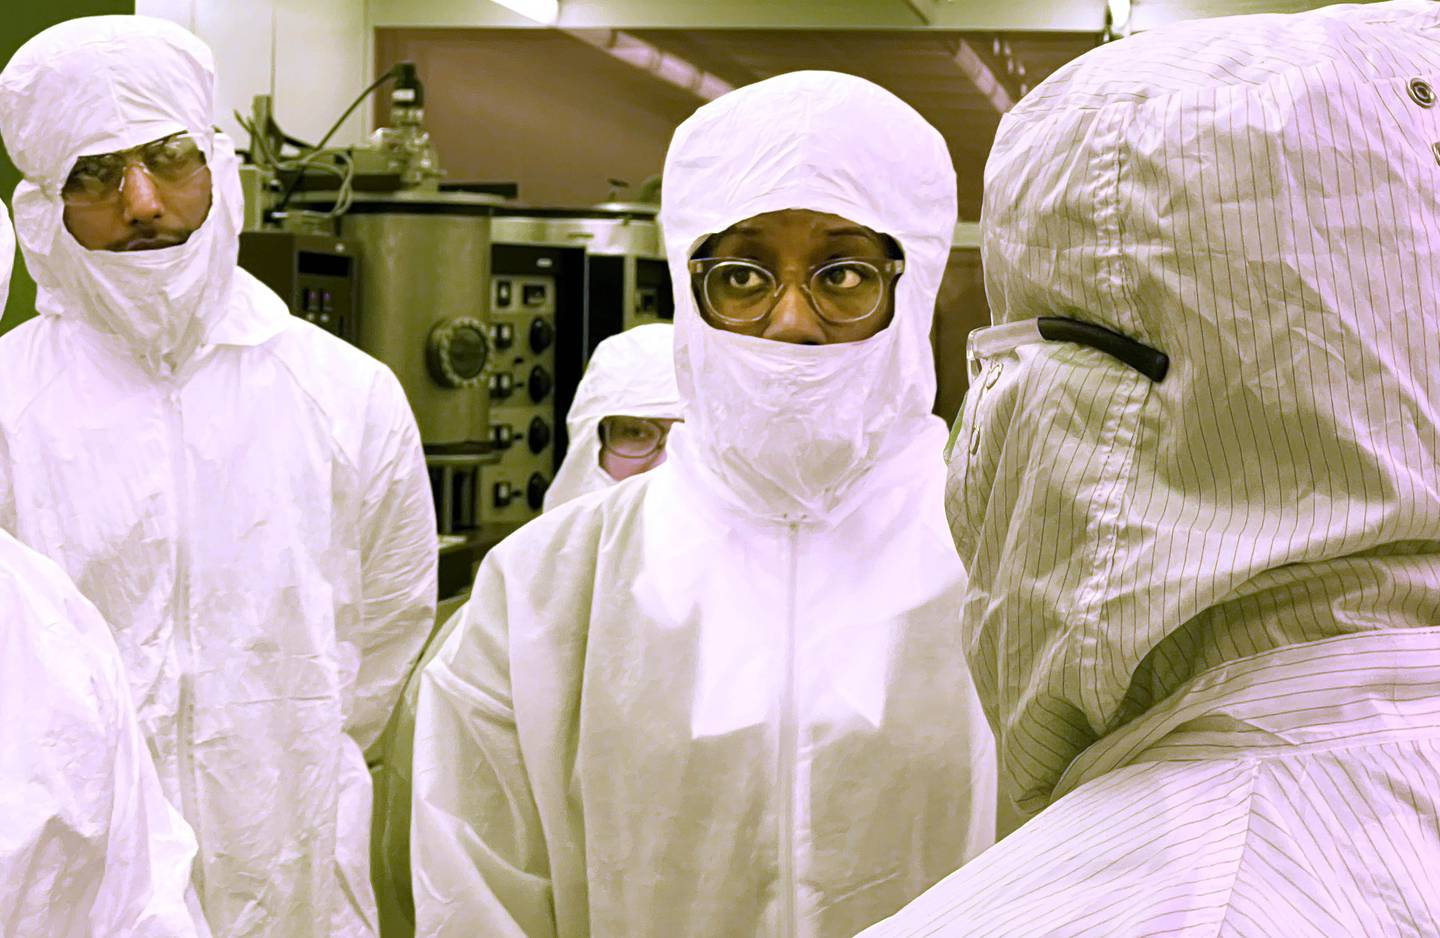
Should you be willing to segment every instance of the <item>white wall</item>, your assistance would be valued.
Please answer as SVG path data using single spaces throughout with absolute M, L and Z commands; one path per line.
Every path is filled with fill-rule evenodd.
M 243 147 L 248 139 L 231 116 L 237 110 L 249 116 L 255 94 L 272 94 L 277 122 L 290 135 L 315 143 L 372 78 L 371 32 L 367 24 L 365 0 L 136 0 L 136 13 L 167 18 L 184 26 L 212 46 L 217 68 L 216 122 Z M 368 102 L 357 109 L 336 134 L 331 143 L 350 144 L 361 142 L 368 132 L 372 107 Z

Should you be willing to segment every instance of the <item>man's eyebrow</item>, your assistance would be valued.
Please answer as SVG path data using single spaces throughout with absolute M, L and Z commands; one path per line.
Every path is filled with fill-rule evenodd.
M 189 135 L 189 130 L 179 130 L 167 135 L 137 145 L 126 149 L 90 154 L 83 154 L 76 157 L 76 164 L 83 160 L 96 160 L 121 155 L 171 141 L 176 138 Z
M 867 229 L 856 227 L 833 229 L 826 232 L 826 236 L 832 238 L 857 236 L 874 239 L 878 237 L 874 233 Z

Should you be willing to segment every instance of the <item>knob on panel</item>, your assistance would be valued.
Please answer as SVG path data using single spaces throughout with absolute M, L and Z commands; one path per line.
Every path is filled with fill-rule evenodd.
M 527 435 L 528 444 L 532 453 L 538 454 L 550 443 L 552 434 L 549 425 L 541 417 L 537 416 L 532 418 Z
M 483 379 L 483 373 L 489 352 L 485 326 L 477 319 L 464 317 L 441 320 L 430 330 L 426 346 L 427 363 L 432 378 L 443 387 L 456 388 L 469 388 L 479 386 Z
M 533 402 L 538 403 L 548 395 L 553 385 L 553 381 L 547 370 L 542 366 L 537 365 L 531 370 L 528 381 L 528 388 L 530 396 Z
M 548 488 L 549 481 L 537 471 L 529 477 L 526 488 L 526 499 L 529 506 L 532 510 L 538 511 L 542 509 L 544 496 Z
M 554 327 L 545 318 L 535 318 L 531 324 L 529 334 L 529 342 L 532 352 L 538 354 L 546 350 L 553 344 L 555 336 Z

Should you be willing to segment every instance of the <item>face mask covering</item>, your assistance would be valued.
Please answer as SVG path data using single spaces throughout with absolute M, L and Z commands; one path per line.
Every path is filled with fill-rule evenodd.
M 72 288 L 87 310 L 91 324 L 119 338 L 137 356 L 153 366 L 162 363 L 174 368 L 202 341 L 205 322 L 200 313 L 210 292 L 212 272 L 217 269 L 208 262 L 215 248 L 217 226 L 209 219 L 181 245 L 149 251 L 133 252 L 87 251 L 75 243 L 66 250 L 82 254 L 72 268 L 76 276 Z
M 774 518 L 790 521 L 818 520 L 829 515 L 844 499 L 851 486 L 882 456 L 896 433 L 914 429 L 899 426 L 901 399 L 885 387 L 895 333 L 889 328 L 861 342 L 816 346 L 795 345 L 727 332 L 701 324 L 695 328 L 694 414 L 687 417 L 714 471 L 727 480 L 735 494 Z
M 57 197 L 47 197 L 31 184 L 23 181 L 17 191 L 17 218 L 23 208 L 38 230 L 55 232 L 40 238 L 54 246 L 40 281 L 37 305 L 43 313 L 50 310 L 81 320 L 99 331 L 110 334 L 152 374 L 167 374 L 181 367 L 205 338 L 210 328 L 227 314 L 238 249 L 240 195 L 234 152 L 224 135 L 215 136 L 208 161 L 213 180 L 210 210 L 205 220 L 182 245 L 146 251 L 118 252 L 85 249 L 64 229 L 60 216 L 64 208 Z

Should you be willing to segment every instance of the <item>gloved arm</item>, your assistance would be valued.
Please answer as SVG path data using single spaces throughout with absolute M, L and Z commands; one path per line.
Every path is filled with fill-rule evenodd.
M 418 938 L 454 938 L 483 935 L 499 938 L 550 938 L 557 934 L 549 860 L 520 742 L 511 693 L 508 621 L 504 582 L 491 556 L 483 563 L 472 596 L 454 633 L 421 675 L 414 744 L 411 858 Z
M 358 670 L 346 729 L 364 750 L 370 748 L 383 730 L 404 680 L 433 628 L 436 602 L 438 549 L 434 508 L 418 429 L 401 387 L 389 369 L 379 372 L 370 390 L 359 470 L 364 489 L 361 545 L 362 603 L 359 621 L 342 630 L 339 639 L 350 644 L 358 655 Z

